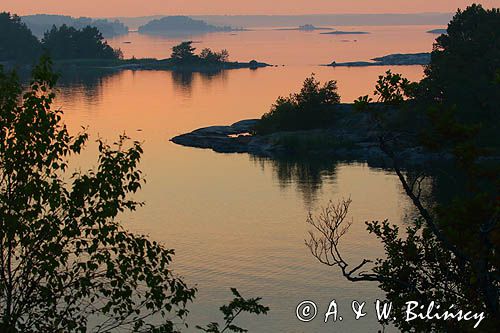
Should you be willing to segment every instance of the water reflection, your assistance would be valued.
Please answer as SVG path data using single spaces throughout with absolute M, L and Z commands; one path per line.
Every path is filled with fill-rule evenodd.
M 65 70 L 59 72 L 60 77 L 58 83 L 59 92 L 58 96 L 67 100 L 83 100 L 85 105 L 98 105 L 102 99 L 104 87 L 109 86 L 115 86 L 117 82 L 122 81 L 129 72 L 134 76 L 139 72 L 126 70 L 124 71 L 89 69 L 84 71 L 76 70 Z M 199 85 L 207 89 L 214 83 L 223 83 L 227 81 L 227 71 L 201 72 L 175 71 L 163 71 L 164 75 L 171 78 L 172 85 L 175 91 L 186 97 L 191 97 L 194 85 Z M 30 76 L 26 74 L 26 82 Z
M 108 81 L 112 80 L 120 75 L 120 73 L 115 71 L 107 70 L 90 69 L 83 71 L 74 69 L 76 70 L 66 70 L 58 72 L 60 76 L 58 82 L 59 94 L 61 97 L 70 99 L 75 97 L 83 99 L 84 103 L 88 105 L 97 104 L 102 99 L 103 91 L 103 87 Z
M 193 72 L 189 72 L 183 71 L 181 72 L 172 72 L 172 79 L 176 87 L 184 91 L 191 91 L 192 83 L 193 85 L 194 74 Z
M 169 72 L 171 75 L 173 84 L 175 89 L 185 95 L 190 97 L 193 89 L 193 85 L 194 85 L 196 81 L 200 81 L 201 85 L 207 87 L 214 82 L 218 81 L 222 82 L 226 81 L 227 77 L 227 72 L 225 71 L 196 72 L 185 71 L 175 71 Z
M 263 170 L 270 167 L 276 180 L 280 187 L 285 188 L 294 185 L 301 194 L 306 208 L 311 209 L 316 201 L 323 184 L 324 180 L 334 183 L 336 178 L 336 171 L 339 161 L 333 159 L 317 158 L 312 158 L 284 157 L 276 159 L 266 158 L 254 156 L 250 158 L 256 163 L 260 165 Z
M 372 170 L 376 170 L 390 174 L 394 172 L 388 164 L 376 163 L 369 163 L 365 161 L 347 160 L 340 160 L 332 158 L 318 157 L 313 158 L 297 157 L 286 157 L 274 158 L 251 156 L 250 159 L 264 170 L 271 168 L 275 181 L 283 189 L 293 186 L 301 195 L 306 209 L 311 210 L 316 206 L 316 202 L 324 195 L 322 188 L 325 183 L 334 184 L 337 180 L 338 168 L 347 165 L 368 167 Z M 449 176 L 451 171 L 450 166 L 433 164 L 432 166 L 408 167 L 402 170 L 410 184 L 415 184 L 415 191 L 420 192 L 420 196 L 426 207 L 433 207 L 436 201 L 443 202 L 456 190 L 458 184 L 449 184 L 450 180 L 459 178 Z M 413 206 L 403 214 L 409 222 L 418 216 Z M 397 184 L 400 189 L 401 195 L 406 196 L 398 180 Z

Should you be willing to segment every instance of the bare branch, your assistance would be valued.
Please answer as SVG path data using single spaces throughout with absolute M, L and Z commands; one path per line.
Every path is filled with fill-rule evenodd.
M 348 270 L 349 265 L 343 258 L 340 252 L 339 247 L 340 240 L 348 231 L 353 223 L 352 219 L 348 220 L 347 218 L 349 207 L 352 202 L 351 199 L 343 199 L 336 204 L 330 201 L 329 203 L 316 218 L 310 214 L 306 222 L 313 227 L 314 231 L 309 232 L 309 240 L 304 241 L 314 257 L 320 262 L 331 267 L 336 266 L 340 267 L 344 277 L 351 281 L 380 281 L 381 279 L 377 274 L 365 272 L 361 270 L 373 261 L 364 258 L 362 262 Z

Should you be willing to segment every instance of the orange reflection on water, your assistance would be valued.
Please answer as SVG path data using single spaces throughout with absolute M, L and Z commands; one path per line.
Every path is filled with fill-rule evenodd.
M 172 136 L 205 126 L 229 124 L 242 119 L 260 117 L 278 97 L 299 90 L 305 77 L 314 72 L 320 80 L 337 80 L 342 101 L 349 102 L 362 95 L 371 93 L 378 76 L 388 69 L 384 67 L 349 68 L 331 68 L 318 65 L 333 60 L 361 60 L 398 51 L 413 52 L 430 50 L 433 37 L 425 33 L 426 27 L 383 28 L 354 42 L 340 42 L 338 37 L 296 32 L 270 31 L 245 32 L 237 35 L 217 34 L 201 36 L 199 47 L 228 48 L 235 59 L 248 60 L 253 58 L 287 66 L 250 70 L 246 69 L 227 71 L 210 75 L 198 73 L 176 73 L 165 71 L 126 71 L 73 78 L 64 76 L 56 104 L 65 110 L 64 119 L 73 132 L 87 125 L 94 140 L 98 135 L 110 141 L 124 132 L 143 142 L 145 152 L 141 165 L 148 182 L 135 199 L 146 201 L 146 206 L 123 220 L 126 227 L 135 232 L 146 233 L 176 250 L 175 267 L 189 282 L 198 284 L 200 292 L 188 322 L 201 325 L 217 318 L 217 308 L 229 298 L 228 288 L 236 286 L 245 295 L 262 296 L 272 310 L 269 316 L 253 320 L 243 318 L 241 324 L 254 332 L 330 332 L 332 327 L 321 325 L 321 319 L 312 325 L 300 325 L 294 317 L 294 307 L 303 299 L 310 298 L 326 304 L 333 298 L 345 303 L 353 299 L 371 300 L 382 295 L 375 284 L 349 284 L 336 272 L 316 262 L 307 251 L 303 242 L 308 230 L 305 219 L 309 210 L 316 211 L 330 200 L 350 196 L 353 201 L 351 216 L 356 220 L 344 244 L 345 258 L 356 261 L 363 257 L 374 258 L 382 254 L 380 243 L 366 232 L 365 220 L 388 218 L 393 223 L 404 224 L 408 204 L 394 175 L 362 164 L 339 163 L 325 158 L 318 162 L 268 160 L 251 157 L 245 154 L 217 154 L 211 151 L 177 146 L 168 141 Z M 168 46 L 178 42 L 164 38 L 130 35 L 111 41 L 115 45 L 130 39 L 133 44 L 123 44 L 127 55 L 160 57 L 168 55 Z M 364 321 L 347 320 L 335 326 L 339 331 L 372 331 L 379 324 L 372 316 Z M 91 142 L 88 149 L 75 163 L 85 169 L 95 164 L 96 146 Z M 417 81 L 423 74 L 421 66 L 402 66 L 391 69 Z

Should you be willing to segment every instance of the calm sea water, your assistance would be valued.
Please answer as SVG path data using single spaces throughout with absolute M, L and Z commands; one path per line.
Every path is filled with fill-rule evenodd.
M 383 295 L 373 283 L 348 283 L 337 270 L 323 266 L 310 255 L 304 244 L 309 229 L 305 222 L 308 212 L 316 213 L 329 201 L 349 197 L 353 200 L 350 215 L 355 222 L 342 244 L 346 258 L 354 264 L 363 258 L 375 258 L 382 255 L 380 243 L 366 232 L 364 221 L 388 219 L 395 224 L 403 224 L 411 209 L 393 173 L 360 164 L 338 163 L 334 161 L 276 161 L 255 158 L 245 154 L 218 154 L 211 151 L 176 146 L 168 140 L 175 135 L 204 126 L 229 124 L 242 119 L 261 117 L 279 95 L 286 95 L 299 89 L 304 78 L 314 72 L 320 80 L 336 79 L 344 103 L 372 92 L 377 77 L 388 69 L 384 67 L 352 68 L 333 68 L 318 66 L 333 61 L 365 60 L 387 54 L 431 51 L 434 36 L 424 32 L 434 26 L 410 26 L 406 27 L 342 27 L 347 29 L 370 31 L 369 35 L 343 36 L 321 35 L 317 32 L 259 30 L 234 33 L 222 33 L 182 37 L 149 37 L 134 33 L 111 40 L 109 44 L 122 48 L 126 57 L 168 57 L 171 47 L 181 40 L 193 39 L 197 48 L 228 49 L 232 59 L 243 61 L 255 59 L 280 66 L 255 70 L 234 70 L 211 75 L 176 73 L 160 71 L 129 71 L 102 74 L 88 73 L 66 74 L 62 80 L 57 105 L 65 111 L 65 120 L 72 131 L 86 125 L 93 140 L 99 136 L 111 142 L 124 132 L 133 138 L 143 141 L 145 152 L 141 166 L 148 182 L 136 199 L 146 201 L 146 206 L 135 213 L 123 217 L 124 226 L 132 231 L 146 234 L 176 250 L 174 269 L 200 291 L 195 303 L 190 306 L 190 332 L 195 325 L 222 319 L 217 308 L 231 299 L 229 287 L 237 287 L 244 296 L 260 296 L 272 310 L 266 317 L 243 316 L 239 322 L 251 332 L 376 332 L 380 327 L 374 317 L 373 300 Z M 295 306 L 305 299 L 316 301 L 319 308 L 318 318 L 309 323 L 301 323 L 295 317 Z M 338 300 L 343 321 L 325 324 L 322 317 L 331 299 Z M 355 322 L 349 305 L 353 299 L 367 302 L 368 316 Z M 96 147 L 93 143 L 77 161 L 82 169 L 96 164 Z M 422 77 L 422 66 L 393 68 L 414 81 Z

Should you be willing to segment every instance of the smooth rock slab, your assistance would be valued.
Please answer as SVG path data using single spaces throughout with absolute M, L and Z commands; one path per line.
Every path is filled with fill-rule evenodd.
M 199 148 L 211 149 L 217 152 L 230 153 L 242 153 L 249 152 L 249 144 L 252 139 L 252 136 L 245 135 L 251 132 L 258 121 L 257 119 L 250 119 L 237 122 L 229 126 L 212 126 L 198 129 L 186 134 L 179 135 L 169 140 L 180 145 Z

